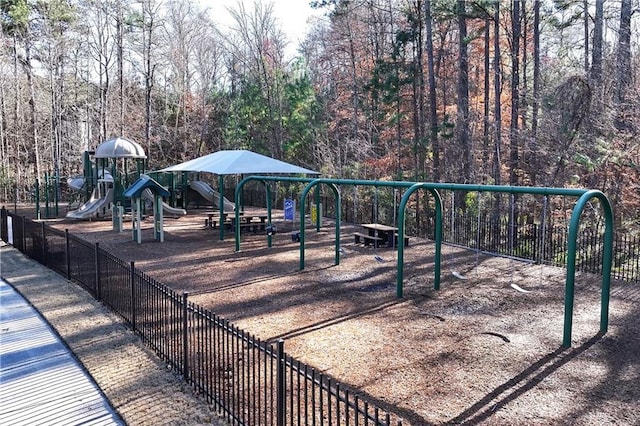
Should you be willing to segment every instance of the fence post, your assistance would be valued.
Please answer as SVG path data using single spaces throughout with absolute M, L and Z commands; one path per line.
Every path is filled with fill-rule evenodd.
M 134 332 L 138 331 L 136 330 L 136 317 L 135 306 L 136 302 L 135 293 L 135 265 L 134 261 L 130 261 L 130 274 L 131 296 L 130 298 L 131 302 L 131 318 L 132 328 Z
M 5 230 L 6 226 L 6 212 L 7 214 L 5 207 L 3 206 L 0 211 L 0 238 L 4 241 L 8 240 L 7 239 Z
M 45 227 L 45 223 L 41 221 L 42 241 L 42 264 L 47 267 L 47 257 L 46 242 Z
M 188 311 L 187 307 L 188 303 L 188 292 L 184 292 L 182 295 L 182 310 L 183 324 L 182 328 L 183 334 L 182 338 L 183 342 L 183 375 L 184 379 L 188 382 L 189 374 L 189 368 L 188 357 L 189 353 L 188 349 Z
M 26 251 L 26 237 L 25 224 L 26 220 L 25 215 L 21 216 L 21 242 L 20 251 L 24 254 Z
M 284 348 L 284 339 L 279 339 L 277 343 L 277 356 L 278 354 L 277 370 L 277 426 L 285 426 L 285 419 L 286 387 L 285 370 L 286 366 Z
M 94 247 L 95 253 L 94 251 L 95 266 L 94 271 L 95 269 L 96 293 L 96 299 L 101 302 L 101 277 L 100 266 L 99 247 L 99 243 L 96 242 Z
M 70 271 L 70 250 L 69 237 L 69 233 L 68 229 L 65 229 L 65 259 L 66 277 L 69 281 L 71 276 Z

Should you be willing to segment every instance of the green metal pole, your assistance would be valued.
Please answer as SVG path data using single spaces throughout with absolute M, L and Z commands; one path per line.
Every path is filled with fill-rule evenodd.
M 225 240 L 224 239 L 224 224 L 223 217 L 224 209 L 224 175 L 219 175 L 218 183 L 219 195 L 220 226 L 219 239 L 221 241 Z M 236 204 L 235 212 L 236 212 L 236 231 L 238 234 L 240 229 L 239 224 L 238 217 L 239 213 L 238 204 Z
M 111 161 L 111 172 L 113 179 L 114 203 L 121 202 L 121 204 L 124 204 L 124 199 L 122 196 L 122 176 L 119 176 L 117 172 L 118 171 L 117 166 L 117 159 L 113 158 Z
M 299 248 L 299 270 L 303 270 L 305 266 L 305 203 L 306 197 L 310 189 L 314 186 L 318 184 L 317 181 L 315 181 L 308 184 L 303 191 L 301 196 L 300 205 L 300 217 Z
M 45 172 L 44 177 L 45 178 L 44 185 L 45 205 L 45 214 L 46 218 L 50 218 L 50 214 L 49 195 L 49 172 Z
M 57 175 L 56 173 L 55 177 L 54 197 L 55 207 L 55 217 L 57 218 L 59 214 L 59 199 L 60 181 L 59 170 Z
M 434 290 L 440 290 L 441 270 L 441 257 L 442 251 L 443 229 L 443 204 L 441 196 L 437 190 L 433 189 L 432 192 L 434 195 L 436 207 L 435 234 L 435 243 L 434 276 Z
M 243 179 L 236 188 L 234 196 L 234 202 L 236 207 L 234 214 L 236 224 L 239 223 L 240 217 L 240 211 L 238 207 L 239 206 L 242 189 L 245 179 Z M 240 228 L 236 227 L 234 231 L 235 235 L 235 250 L 236 252 L 240 251 L 240 240 L 241 242 Z M 220 219 L 221 227 L 223 227 L 222 214 Z
M 398 252 L 397 267 L 397 283 L 396 294 L 397 298 L 403 298 L 403 282 L 404 260 L 405 215 L 406 210 L 406 206 L 412 194 L 419 189 L 427 189 L 434 196 L 436 213 L 435 234 L 434 282 L 434 289 L 438 291 L 440 287 L 441 271 L 441 257 L 442 235 L 442 200 L 439 192 L 428 184 L 424 183 L 416 183 L 405 192 L 398 207 L 398 232 L 399 236 L 398 239 L 399 243 L 397 247 Z
M 331 185 L 335 195 L 335 214 L 336 218 L 335 235 L 335 257 L 334 264 L 339 266 L 340 260 L 340 244 L 341 222 L 341 195 L 339 190 L 336 185 Z M 319 231 L 320 216 L 319 199 L 318 195 L 318 203 L 316 204 L 317 212 L 317 230 Z
M 320 216 L 320 188 L 321 187 L 317 186 L 316 187 L 314 195 L 314 199 L 316 208 L 316 218 L 315 222 L 316 230 L 318 233 L 320 230 L 320 225 L 321 221 Z
M 267 226 L 272 226 L 272 204 L 271 185 L 263 181 L 266 191 L 266 195 L 267 217 Z M 272 246 L 272 236 L 267 232 L 267 245 L 270 249 Z
M 83 171 L 85 186 L 84 184 L 85 190 L 85 201 L 89 200 L 91 192 L 92 192 L 94 183 L 93 176 L 93 169 L 91 164 L 90 155 L 88 151 L 84 151 L 83 156 Z
M 188 173 L 186 172 L 181 172 L 181 177 L 182 199 L 182 208 L 186 210 L 186 209 L 188 205 L 188 188 L 189 190 L 188 181 Z
M 36 214 L 36 219 L 39 220 L 41 219 L 40 202 L 40 193 L 39 180 L 40 179 L 36 178 L 35 183 L 35 194 Z
M 591 190 L 584 193 L 578 200 L 572 212 L 568 234 L 567 259 L 567 274 L 565 286 L 565 299 L 563 347 L 571 347 L 572 326 L 575 289 L 576 251 L 580 217 L 588 201 L 592 198 L 598 198 L 601 202 L 605 215 L 605 238 L 603 250 L 602 282 L 601 289 L 601 309 L 600 332 L 604 334 L 608 329 L 608 317 L 610 293 L 610 277 L 613 247 L 613 216 L 611 204 L 607 198 L 601 191 Z

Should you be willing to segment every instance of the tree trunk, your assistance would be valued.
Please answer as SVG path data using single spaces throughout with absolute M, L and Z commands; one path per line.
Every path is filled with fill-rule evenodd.
M 467 31 L 465 4 L 465 0 L 458 0 L 457 4 L 458 8 L 458 26 L 459 34 L 458 45 L 459 49 L 458 64 L 457 103 L 457 113 L 458 141 L 462 162 L 462 175 L 459 180 L 463 183 L 470 183 L 471 177 L 471 159 L 472 155 L 471 151 L 469 131 L 469 86 L 468 73 L 469 69 Z
M 435 183 L 441 181 L 440 168 L 440 150 L 438 136 L 437 100 L 435 76 L 433 37 L 432 25 L 433 21 L 431 12 L 430 1 L 425 1 L 425 31 L 428 74 L 429 96 L 429 109 L 430 139 L 432 147 L 433 165 L 433 179 Z
M 519 166 L 519 136 L 518 132 L 519 128 L 519 113 L 520 95 L 519 97 L 520 81 L 519 69 L 520 61 L 520 1 L 517 0 L 512 3 L 512 31 L 511 54 L 512 71 L 511 76 L 511 100 L 510 145 L 510 153 L 509 162 L 510 174 L 509 183 L 514 186 L 518 184 Z
M 589 0 L 583 0 L 583 5 L 584 17 L 583 15 L 584 23 L 584 70 L 585 74 L 589 74 L 589 21 L 590 17 L 588 7 L 589 9 Z M 539 2 L 534 0 L 534 4 Z
M 6 178 L 11 182 L 11 175 L 10 177 L 11 170 L 9 166 L 11 160 L 8 158 L 9 148 L 7 144 L 8 140 L 6 129 L 7 129 L 7 119 L 5 97 L 5 89 L 4 84 L 0 84 L 0 166 L 4 172 Z M 9 200 L 8 193 L 8 185 L 2 185 L 2 193 L 0 194 L 0 198 L 6 202 Z
M 36 98 L 33 77 L 33 71 L 31 63 L 31 43 L 29 35 L 25 39 L 25 68 L 27 79 L 29 98 L 31 136 L 31 140 L 34 151 L 36 173 L 36 177 L 42 182 L 42 175 L 39 143 Z
M 118 1 L 117 5 L 116 28 L 117 63 L 118 83 L 118 110 L 119 114 L 118 129 L 119 136 L 124 136 L 124 126 L 125 128 L 124 119 L 125 114 L 124 85 L 123 53 L 124 48 L 123 45 L 124 41 L 123 16 L 123 6 L 121 1 Z
M 538 152 L 538 127 L 540 88 L 540 1 L 534 1 L 534 13 L 533 36 L 533 96 L 532 109 L 531 132 L 531 148 L 534 153 Z M 537 186 L 537 175 L 538 169 L 536 166 L 539 162 L 536 158 L 536 154 L 531 156 L 532 161 L 531 174 L 531 182 L 532 186 Z
M 494 102 L 495 144 L 495 152 L 493 165 L 494 181 L 496 185 L 500 185 L 502 180 L 500 171 L 501 167 L 501 134 L 502 126 L 501 103 L 501 88 L 502 82 L 501 67 L 500 28 L 500 2 L 495 4 L 494 31 Z
M 597 88 L 598 92 L 596 98 L 599 102 L 602 98 L 602 91 L 601 87 L 602 71 L 603 39 L 603 6 L 604 0 L 596 0 L 595 7 L 594 28 L 593 32 L 592 55 L 590 72 L 590 77 L 593 83 L 593 89 Z M 589 63 L 587 59 L 586 64 Z
M 628 97 L 628 91 L 631 81 L 631 23 L 632 9 L 631 0 L 621 0 L 620 18 L 615 75 L 615 100 L 617 109 L 616 126 L 619 130 L 627 130 L 628 124 L 624 118 L 627 108 L 625 104 Z
M 145 0 L 142 6 L 143 8 L 142 34 L 143 40 L 142 45 L 144 66 L 145 92 L 145 124 L 144 131 L 147 156 L 151 154 L 151 111 L 152 93 L 154 82 L 154 77 L 155 65 L 152 65 L 151 55 L 152 51 L 153 34 L 155 27 L 155 15 L 157 11 L 155 10 L 151 0 Z
M 487 178 L 489 174 L 486 168 L 489 164 L 490 126 L 490 53 L 490 19 L 485 19 L 484 38 L 484 59 L 483 102 L 483 138 L 482 161 L 482 174 L 481 178 L 483 183 L 487 184 Z

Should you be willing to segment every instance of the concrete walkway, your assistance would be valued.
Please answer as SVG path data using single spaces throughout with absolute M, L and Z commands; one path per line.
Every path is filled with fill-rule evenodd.
M 55 424 L 118 425 L 124 424 L 93 380 L 84 370 L 44 319 L 23 297 L 1 278 L 0 281 L 0 423 L 14 425 Z
M 81 288 L 41 265 L 27 258 L 6 243 L 0 241 L 0 275 L 8 284 L 0 284 L 1 353 L 0 384 L 0 424 L 58 424 L 62 425 L 85 424 L 177 425 L 226 425 L 213 408 L 161 362 L 126 326 L 120 318 L 110 312 Z M 49 323 L 56 333 L 52 332 L 42 317 Z M 59 341 L 58 334 L 67 346 Z M 40 313 L 41 318 L 28 303 Z

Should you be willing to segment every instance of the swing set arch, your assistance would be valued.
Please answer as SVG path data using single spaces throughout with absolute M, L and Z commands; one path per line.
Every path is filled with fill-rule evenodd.
M 329 185 L 335 196 L 336 227 L 335 236 L 335 265 L 339 265 L 340 253 L 340 222 L 341 200 L 338 185 L 352 185 L 406 188 L 398 207 L 398 239 L 403 242 L 405 235 L 405 211 L 411 195 L 418 190 L 427 190 L 434 196 L 436 209 L 435 232 L 434 289 L 438 291 L 440 287 L 441 265 L 442 225 L 442 199 L 438 190 L 487 192 L 516 194 L 553 195 L 578 198 L 572 212 L 568 233 L 567 260 L 567 272 L 565 284 L 563 347 L 571 347 L 571 339 L 575 290 L 576 250 L 580 218 L 588 202 L 594 198 L 600 201 L 605 217 L 605 229 L 602 264 L 600 333 L 605 334 L 608 329 L 608 320 L 613 244 L 613 212 L 611 204 L 605 194 L 598 190 L 588 189 L 483 185 L 395 181 L 379 181 L 323 178 L 294 178 L 249 176 L 239 183 L 236 189 L 236 201 L 245 182 L 251 180 L 268 181 L 287 181 L 308 182 L 301 195 L 300 216 L 305 217 L 306 198 L 311 190 L 321 184 Z M 396 298 L 403 298 L 404 260 L 404 244 L 398 244 Z M 299 269 L 304 270 L 305 240 L 305 223 L 300 221 L 300 254 Z M 239 227 L 236 231 L 236 250 L 239 251 Z M 316 203 L 320 195 L 316 190 Z M 319 220 L 315 227 L 319 231 Z M 268 204 L 270 218 L 270 203 Z
M 412 194 L 419 189 L 436 190 L 440 189 L 485 192 L 498 192 L 514 194 L 554 195 L 579 197 L 572 211 L 568 234 L 567 259 L 565 286 L 563 347 L 571 347 L 571 342 L 575 288 L 576 256 L 577 239 L 580 218 L 588 202 L 594 198 L 598 199 L 602 206 L 605 218 L 605 230 L 602 265 L 600 333 L 605 334 L 608 329 L 608 320 L 613 243 L 613 212 L 611 204 L 607 197 L 599 190 L 576 189 L 566 188 L 522 187 L 460 184 L 428 183 L 417 183 L 406 191 L 401 200 L 399 207 L 398 234 L 404 238 L 404 227 L 406 206 Z M 436 201 L 436 247 L 434 273 L 434 289 L 439 290 L 440 276 L 442 220 L 441 202 L 439 208 Z M 404 248 L 402 244 L 398 246 L 397 288 L 396 293 L 398 298 L 403 298 L 403 268 Z

